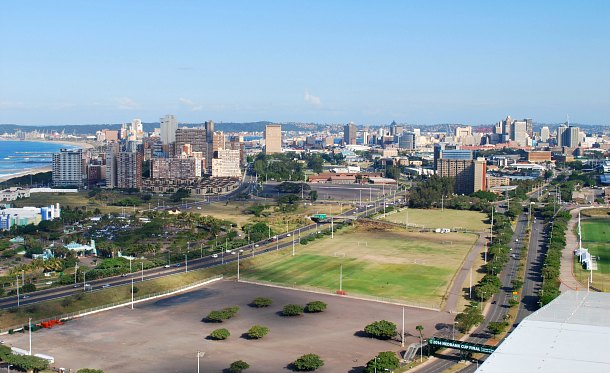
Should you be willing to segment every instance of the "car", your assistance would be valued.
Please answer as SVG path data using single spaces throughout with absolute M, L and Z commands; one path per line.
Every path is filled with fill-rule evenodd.
M 239 250 L 240 254 L 241 253 L 245 251 L 242 249 Z
M 24 295 L 23 294 L 22 299 L 26 299 L 29 298 L 29 295 Z
M 289 232 L 286 236 L 286 237 L 290 237 L 291 235 Z
M 232 255 L 235 255 L 236 253 L 237 252 L 234 251 L 230 252 Z
M 181 265 L 182 264 L 178 263 L 173 266 L 177 267 L 180 267 Z
M 48 281 L 44 283 L 47 285 L 51 285 L 54 283 L 52 281 Z
M 129 275 L 125 273 L 124 273 L 120 275 L 122 276 L 120 277 L 126 277 Z
M 101 287 L 104 288 L 108 288 L 112 285 L 108 284 L 105 284 Z
M 168 264 L 169 265 L 165 265 L 164 268 L 170 268 L 170 265 Z
M 519 242 L 519 240 L 517 239 L 515 239 L 515 242 Z
M 257 248 L 261 245 L 258 244 L 255 244 L 254 247 Z
M 203 208 L 199 206 L 198 205 L 197 209 L 200 210 Z
M 218 254 L 212 254 L 213 259 L 214 258 L 218 258 Z
M 72 288 L 78 288 L 81 286 L 77 284 L 76 284 L 72 286 L 74 287 Z

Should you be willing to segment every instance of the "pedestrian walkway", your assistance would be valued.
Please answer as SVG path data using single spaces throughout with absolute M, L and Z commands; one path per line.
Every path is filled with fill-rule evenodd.
M 571 217 L 570 221 L 568 223 L 566 233 L 566 245 L 562 252 L 560 271 L 560 291 L 573 290 L 579 290 L 586 289 L 586 284 L 581 284 L 576 278 L 574 274 L 574 250 L 578 248 L 578 238 L 576 232 L 576 226 L 578 222 L 578 215 L 582 208 L 577 208 L 570 211 Z

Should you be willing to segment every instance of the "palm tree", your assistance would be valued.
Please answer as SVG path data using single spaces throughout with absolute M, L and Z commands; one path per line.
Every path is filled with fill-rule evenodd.
M 424 361 L 423 360 L 423 333 L 424 327 L 421 325 L 417 325 L 416 328 L 417 332 L 418 330 L 420 334 L 420 362 Z

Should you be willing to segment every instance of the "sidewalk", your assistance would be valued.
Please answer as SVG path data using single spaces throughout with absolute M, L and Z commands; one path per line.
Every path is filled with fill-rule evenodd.
M 572 216 L 567 226 L 566 237 L 566 245 L 562 252 L 560 271 L 560 291 L 563 292 L 567 290 L 581 290 L 587 286 L 582 284 L 576 279 L 574 273 L 574 255 L 573 251 L 578 248 L 578 238 L 576 232 L 578 220 L 578 214 L 582 208 L 577 208 L 570 211 L 571 216 Z

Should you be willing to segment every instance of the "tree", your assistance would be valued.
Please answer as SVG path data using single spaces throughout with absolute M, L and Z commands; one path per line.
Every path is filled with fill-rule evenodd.
M 249 338 L 254 339 L 258 339 L 262 338 L 269 333 L 269 328 L 259 325 L 254 325 L 248 330 L 247 334 Z
M 272 299 L 264 297 L 256 297 L 251 303 L 251 305 L 257 308 L 261 308 L 268 307 L 272 304 Z
M 232 318 L 240 309 L 237 305 L 232 307 L 224 308 L 225 309 L 212 311 L 202 320 L 208 322 L 221 322 L 228 319 Z
M 418 325 L 417 324 L 416 329 L 419 332 L 420 336 L 420 341 L 423 341 L 423 333 L 424 327 L 422 325 Z
M 455 320 L 457 322 L 456 326 L 460 332 L 465 333 L 469 331 L 472 327 L 478 325 L 483 322 L 484 318 L 476 302 L 472 302 L 471 304 L 467 306 L 464 312 L 457 314 Z
M 490 332 L 494 337 L 504 332 L 508 326 L 509 325 L 508 323 L 504 321 L 505 322 L 489 322 L 487 327 Z
M 381 352 L 374 358 L 369 361 L 366 366 L 365 371 L 366 373 L 383 372 L 387 370 L 391 371 L 398 368 L 400 365 L 400 361 L 394 352 L 390 351 Z
M 244 370 L 249 369 L 250 365 L 244 361 L 240 360 L 238 360 L 230 364 L 229 371 L 231 373 L 240 373 Z
M 296 370 L 301 371 L 314 371 L 323 366 L 324 362 L 318 355 L 314 354 L 305 354 L 294 361 L 293 364 Z
M 321 301 L 312 301 L 307 304 L 305 308 L 306 312 L 313 313 L 320 312 L 324 311 L 327 307 L 327 304 Z
M 216 340 L 223 340 L 227 339 L 230 335 L 230 333 L 227 329 L 223 328 L 222 328 L 214 330 L 210 334 L 210 338 Z
M 283 316 L 296 316 L 301 315 L 304 311 L 304 307 L 301 306 L 296 304 L 289 304 L 285 306 L 284 307 L 282 313 Z
M 380 339 L 389 339 L 395 336 L 397 332 L 396 328 L 396 324 L 385 320 L 379 320 L 381 321 L 376 321 L 368 325 L 364 328 L 364 332 L 375 338 Z
M 23 285 L 20 289 L 21 292 L 25 293 L 29 292 L 33 292 L 36 291 L 36 287 L 34 284 L 30 283 Z
M 318 198 L 318 192 L 314 190 L 313 190 L 309 192 L 309 198 L 311 202 L 315 202 Z
M 77 373 L 104 373 L 103 370 L 99 369 L 86 368 L 82 368 L 77 371 Z

